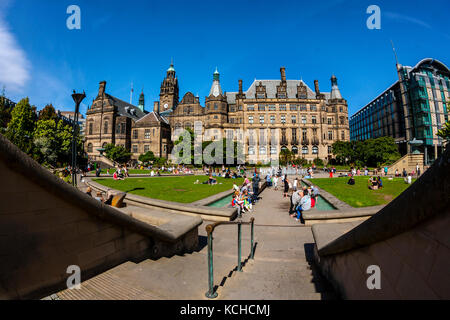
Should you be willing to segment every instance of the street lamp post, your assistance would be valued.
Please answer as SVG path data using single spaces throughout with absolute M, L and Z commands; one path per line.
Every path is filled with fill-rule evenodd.
M 76 170 L 77 162 L 77 145 L 76 141 L 77 135 L 78 117 L 79 109 L 80 104 L 85 97 L 86 97 L 85 92 L 81 93 L 76 93 L 74 89 L 73 92 L 72 97 L 75 103 L 75 111 L 73 127 L 72 148 L 72 184 L 73 186 L 77 186 Z

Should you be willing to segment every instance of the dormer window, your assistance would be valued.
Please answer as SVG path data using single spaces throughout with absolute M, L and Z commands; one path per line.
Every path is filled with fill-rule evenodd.
M 258 93 L 257 95 L 257 99 L 264 99 L 265 98 L 265 94 L 263 93 Z
M 284 93 L 278 93 L 278 98 L 281 99 L 286 99 L 286 94 Z

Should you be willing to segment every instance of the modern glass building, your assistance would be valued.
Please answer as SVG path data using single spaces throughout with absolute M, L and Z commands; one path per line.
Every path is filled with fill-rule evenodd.
M 411 153 L 415 147 L 425 155 L 425 162 L 429 163 L 443 152 L 443 140 L 435 134 L 449 119 L 448 111 L 450 82 L 450 72 L 446 65 L 435 59 L 428 58 L 421 61 L 414 67 L 397 65 L 398 80 L 369 103 L 350 117 L 350 139 L 363 141 L 367 139 L 388 136 L 393 137 L 398 145 L 401 154 Z M 416 147 L 409 143 L 415 139 L 422 141 L 422 145 Z

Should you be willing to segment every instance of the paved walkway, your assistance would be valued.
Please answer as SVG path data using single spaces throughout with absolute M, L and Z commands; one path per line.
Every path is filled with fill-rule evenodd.
M 282 198 L 282 192 L 266 189 L 262 194 L 262 198 L 251 213 L 243 215 L 246 221 L 255 216 L 255 235 L 256 247 L 254 260 L 247 259 L 250 252 L 250 226 L 242 226 L 243 234 L 242 238 L 243 272 L 237 272 L 237 226 L 232 225 L 219 226 L 214 233 L 214 281 L 219 295 L 218 299 L 249 299 L 253 300 L 268 299 L 331 299 L 335 298 L 332 288 L 321 276 L 312 262 L 314 242 L 310 227 L 304 227 L 288 216 L 289 198 Z M 61 299 L 205 299 L 208 283 L 207 251 L 205 226 L 209 223 L 205 222 L 199 228 L 200 241 L 199 250 L 191 254 L 155 260 L 148 259 L 138 263 L 127 262 L 82 283 L 82 290 L 67 290 L 56 294 Z

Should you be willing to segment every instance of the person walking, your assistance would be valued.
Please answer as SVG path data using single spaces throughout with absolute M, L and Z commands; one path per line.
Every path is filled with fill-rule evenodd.
M 288 194 L 289 188 L 289 182 L 287 176 L 288 175 L 285 175 L 284 182 L 284 196 L 282 197 L 286 198 Z
M 253 193 L 253 201 L 256 202 L 258 201 L 259 188 L 259 184 L 260 180 L 259 176 L 256 172 L 252 181 Z
M 296 177 L 293 182 L 293 191 L 296 192 L 297 190 L 298 182 L 298 178 Z

